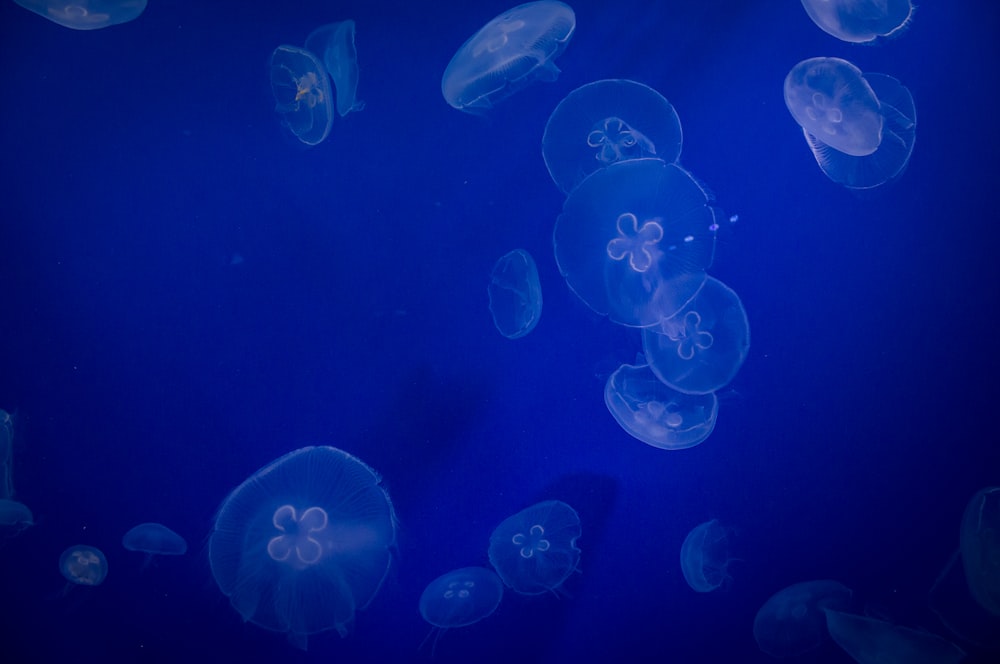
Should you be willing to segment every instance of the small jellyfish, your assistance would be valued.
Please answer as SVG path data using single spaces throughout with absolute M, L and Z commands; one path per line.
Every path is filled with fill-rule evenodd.
M 467 567 L 454 570 L 443 575 L 430 582 L 421 595 L 419 602 L 419 609 L 423 619 L 434 627 L 431 633 L 433 637 L 432 654 L 438 640 L 446 630 L 466 626 L 477 622 L 491 615 L 500 603 L 503 593 L 503 585 L 497 575 L 491 570 L 480 567 Z
M 754 637 L 763 652 L 774 657 L 794 657 L 811 651 L 819 647 L 826 637 L 827 631 L 824 609 L 842 610 L 849 607 L 852 591 L 834 580 L 820 580 L 795 584 L 776 593 L 763 604 L 756 614 L 753 626 Z
M 19 534 L 24 530 L 34 525 L 32 512 L 26 505 L 14 500 L 4 498 L 0 500 L 0 537 L 13 537 Z
M 682 573 L 689 586 L 697 592 L 712 592 L 731 580 L 728 570 L 729 564 L 733 561 L 729 552 L 731 531 L 720 523 L 716 518 L 693 528 L 686 537 L 681 547 L 680 558 Z
M 911 664 L 956 664 L 964 659 L 966 655 L 960 648 L 937 635 L 897 625 L 870 617 L 851 614 L 827 607 L 824 611 L 828 631 L 833 640 L 856 661 L 865 664 L 877 664 L 885 662 L 897 662 Z
M 107 576 L 108 568 L 107 560 L 102 552 L 95 547 L 84 545 L 77 545 L 67 548 L 62 554 L 59 561 L 60 571 L 67 580 L 75 584 L 87 586 L 96 586 L 101 584 Z
M 676 162 L 681 152 L 682 132 L 678 116 L 673 106 L 661 95 L 651 88 L 635 81 L 617 79 L 592 82 L 569 93 L 558 105 L 548 119 L 542 141 L 543 157 L 551 177 L 562 192 L 569 193 L 589 174 L 619 161 L 653 156 L 669 163 Z
M 319 144 L 328 136 L 333 123 L 334 101 L 329 78 L 323 65 L 311 52 L 294 46 L 282 45 L 273 52 L 270 62 L 270 78 L 272 90 L 276 103 L 276 111 L 280 114 L 283 124 L 301 141 L 310 146 Z
M 904 30 L 912 18 L 914 10 L 910 0 L 802 0 L 802 5 L 809 16 L 818 27 L 829 34 L 843 41 L 855 43 L 871 42 L 877 38 L 895 36 Z
M 321 60 L 333 82 L 336 93 L 336 106 L 338 113 L 342 117 L 353 111 L 361 111 L 364 107 L 364 102 L 357 99 L 357 90 L 359 75 L 355 42 L 355 23 L 352 19 L 322 26 L 313 31 L 306 40 L 305 49 L 314 54 Z
M 389 570 L 395 543 L 395 518 L 392 505 L 377 473 L 351 454 L 331 447 L 305 447 L 289 453 L 260 469 L 232 492 L 219 509 L 208 546 L 211 571 L 219 587 L 242 618 L 264 628 L 286 634 L 292 644 L 305 650 L 309 635 L 333 629 L 345 637 L 353 625 L 356 609 L 364 609 L 377 594 Z
M 574 509 L 562 501 L 551 500 L 539 503 L 525 509 L 501 522 L 491 535 L 488 553 L 490 561 L 504 583 L 516 592 L 527 595 L 535 595 L 550 591 L 555 592 L 579 566 L 580 550 L 575 544 L 582 532 L 579 518 Z
M 605 386 L 605 403 L 609 411 L 621 427 L 633 437 L 651 446 L 668 450 L 685 449 L 699 444 L 709 437 L 715 426 L 718 410 L 718 401 L 714 393 L 699 395 L 683 394 L 666 386 L 652 373 L 647 365 L 637 366 L 622 364 L 608 379 Z
M 537 268 L 533 258 L 526 250 L 516 249 L 501 257 L 493 268 L 488 289 L 489 307 L 497 330 L 504 336 L 510 339 L 521 338 L 533 330 L 539 321 L 542 309 L 542 293 Z
M 567 4 L 553 0 L 540 0 L 519 5 L 494 18 L 461 46 L 452 58 L 443 75 L 441 85 L 443 97 L 453 108 L 472 113 L 483 112 L 537 80 L 554 81 L 560 72 L 553 61 L 566 49 L 575 29 L 575 14 Z
M 77 30 L 94 30 L 132 21 L 142 14 L 147 4 L 147 0 L 14 0 L 17 4 L 64 27 Z
M 123 537 L 122 543 L 124 548 L 131 551 L 144 552 L 146 556 L 143 567 L 147 567 L 155 555 L 184 555 L 187 550 L 187 543 L 180 535 L 160 523 L 142 523 L 129 530 Z
M 556 262 L 570 289 L 595 311 L 622 325 L 641 327 L 652 325 L 675 314 L 698 292 L 706 278 L 705 269 L 711 264 L 715 243 L 715 215 L 706 192 L 690 174 L 677 165 L 652 158 L 641 158 L 614 163 L 591 174 L 570 193 L 556 222 L 553 237 Z
M 720 281 L 709 276 L 701 288 L 679 312 L 653 326 L 643 329 L 643 349 L 651 370 L 666 385 L 678 391 L 690 394 L 707 394 L 723 388 L 736 376 L 748 353 L 750 342 L 750 331 L 745 309 L 736 293 Z

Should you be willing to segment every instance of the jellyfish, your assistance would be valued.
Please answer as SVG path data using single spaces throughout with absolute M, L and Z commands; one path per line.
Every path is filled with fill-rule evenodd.
M 829 608 L 824 610 L 828 632 L 833 640 L 856 661 L 862 664 L 878 664 L 888 662 L 897 662 L 909 664 L 956 664 L 965 658 L 965 653 L 952 643 L 934 634 L 904 627 L 870 617 L 851 614 Z
M 13 537 L 19 534 L 25 529 L 34 525 L 32 512 L 26 505 L 14 500 L 4 498 L 0 500 L 0 537 Z
M 294 46 L 282 45 L 273 52 L 270 62 L 270 78 L 272 90 L 276 101 L 276 110 L 281 117 L 284 125 L 301 141 L 310 146 L 320 144 L 328 135 L 333 124 L 334 102 L 329 78 L 323 65 L 311 52 Z
M 682 545 L 680 555 L 682 573 L 689 586 L 697 592 L 712 592 L 731 580 L 728 570 L 729 565 L 733 560 L 729 555 L 730 540 L 730 530 L 722 525 L 716 518 L 696 527 L 689 532 Z
M 871 189 L 901 176 L 911 156 L 915 140 L 916 112 L 912 96 L 907 88 L 890 76 L 872 73 L 863 75 L 857 67 L 843 59 L 822 57 L 804 60 L 794 67 L 785 79 L 784 94 L 786 105 L 796 122 L 801 126 L 805 139 L 822 171 L 832 180 L 852 189 Z
M 124 548 L 130 551 L 142 552 L 146 554 L 143 568 L 147 567 L 155 555 L 184 555 L 187 550 L 187 543 L 180 535 L 160 523 L 142 523 L 132 528 L 123 536 L 122 543 Z
M 666 385 L 678 391 L 690 394 L 707 394 L 722 388 L 734 378 L 748 353 L 750 341 L 749 326 L 745 310 L 737 294 L 722 282 L 709 276 L 695 295 L 680 311 L 656 325 L 643 329 L 643 349 L 651 370 Z
M 14 0 L 17 4 L 64 27 L 77 30 L 94 30 L 132 21 L 142 14 L 147 4 L 147 0 Z
M 64 577 L 71 583 L 86 586 L 96 586 L 101 584 L 107 576 L 108 568 L 108 563 L 103 553 L 95 547 L 84 545 L 77 545 L 67 548 L 62 554 L 59 561 L 59 568 Z
M 244 620 L 273 631 L 285 633 L 292 644 L 305 650 L 309 635 L 333 629 L 345 637 L 353 625 L 356 610 L 365 608 L 376 596 L 389 570 L 395 543 L 395 520 L 392 504 L 375 471 L 354 456 L 333 447 L 305 447 L 289 453 L 265 466 L 232 491 L 220 508 L 208 544 L 210 568 L 218 586 Z
M 757 612 L 753 626 L 754 636 L 762 652 L 775 657 L 793 657 L 812 651 L 822 644 L 827 632 L 824 609 L 842 610 L 848 607 L 853 593 L 840 583 L 831 579 L 798 583 L 785 588 L 768 599 Z
M 432 633 L 433 637 L 432 654 L 439 638 L 446 630 L 466 626 L 477 622 L 491 615 L 500 603 L 503 593 L 503 585 L 497 575 L 491 570 L 480 567 L 467 567 L 454 570 L 442 575 L 429 583 L 421 595 L 419 602 L 419 609 L 424 620 L 433 626 Z
M 11 415 L 0 408 L 0 537 L 13 537 L 34 524 L 31 510 L 24 504 L 14 500 L 13 471 L 14 423 Z
M 547 121 L 542 140 L 543 157 L 551 177 L 560 190 L 568 194 L 590 173 L 620 161 L 645 157 L 655 157 L 669 163 L 676 162 L 681 152 L 682 132 L 678 116 L 673 106 L 661 95 L 650 87 L 634 81 L 621 79 L 591 82 L 569 93 L 557 106 Z
M 537 268 L 534 260 L 526 250 L 516 249 L 500 257 L 492 271 L 488 288 L 489 306 L 496 328 L 504 336 L 510 339 L 520 338 L 532 331 L 537 324 L 542 310 L 542 293 Z
M 516 592 L 527 595 L 535 595 L 550 591 L 555 592 L 578 567 L 580 555 L 576 542 L 582 532 L 579 518 L 574 509 L 562 501 L 550 500 L 529 507 L 501 522 L 491 535 L 488 553 L 490 561 L 505 584 Z
M 1000 617 L 1000 487 L 987 487 L 976 493 L 967 506 L 963 516 L 960 534 L 960 552 L 968 586 L 974 598 L 980 606 L 994 616 Z
M 668 450 L 678 450 L 695 446 L 707 439 L 714 429 L 718 411 L 718 401 L 714 393 L 693 395 L 681 393 L 668 387 L 654 375 L 646 363 L 637 366 L 622 364 L 608 379 L 605 386 L 605 403 L 609 411 L 621 427 L 633 437 L 651 446 Z
M 519 5 L 494 18 L 461 46 L 452 58 L 443 75 L 441 85 L 443 97 L 453 108 L 472 113 L 481 113 L 537 80 L 554 81 L 560 72 L 554 61 L 566 49 L 575 29 L 575 14 L 567 4 L 553 0 L 540 0 Z
M 698 292 L 706 278 L 705 269 L 711 264 L 715 243 L 715 215 L 706 192 L 690 174 L 675 164 L 651 157 L 614 163 L 593 173 L 570 193 L 556 222 L 553 236 L 556 262 L 570 289 L 593 310 L 622 325 L 640 327 L 652 325 L 675 314 Z
M 843 41 L 855 43 L 871 42 L 879 37 L 893 37 L 905 30 L 912 18 L 914 10 L 910 0 L 802 0 L 802 4 L 806 12 L 816 25 L 825 32 Z
M 361 111 L 364 107 L 364 102 L 357 99 L 357 90 L 359 75 L 355 42 L 355 23 L 352 19 L 340 22 L 328 24 L 314 30 L 306 40 L 304 49 L 314 54 L 321 60 L 333 82 L 336 93 L 336 104 L 337 112 L 342 117 L 353 111 Z

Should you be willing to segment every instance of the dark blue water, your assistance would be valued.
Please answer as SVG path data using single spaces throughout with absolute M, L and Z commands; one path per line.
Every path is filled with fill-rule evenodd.
M 797 2 L 573 2 L 578 25 L 556 81 L 528 87 L 482 118 L 458 112 L 441 99 L 440 76 L 456 48 L 507 2 L 151 2 L 138 21 L 94 32 L 72 32 L 6 1 L 0 5 L 2 203 L 0 207 L 0 407 L 17 414 L 14 484 L 37 524 L 0 547 L 0 660 L 7 662 L 130 661 L 408 661 L 428 658 L 417 601 L 426 583 L 451 568 L 485 564 L 489 534 L 502 519 L 540 499 L 560 499 L 576 507 L 583 524 L 581 572 L 567 581 L 565 597 L 507 595 L 492 618 L 441 638 L 437 661 L 766 662 L 750 630 L 755 612 L 772 593 L 797 581 L 831 577 L 854 589 L 857 604 L 903 624 L 946 633 L 927 608 L 927 591 L 957 545 L 960 514 L 976 489 L 1000 482 L 995 414 L 1000 263 L 996 259 L 997 41 L 998 11 L 989 0 L 923 3 L 905 35 L 871 47 L 843 44 L 816 28 Z M 567 289 L 552 258 L 552 229 L 564 198 L 548 176 L 539 148 L 546 119 L 560 99 L 583 83 L 610 77 L 634 78 L 660 91 L 676 108 L 684 128 L 683 162 L 740 221 L 721 230 L 712 273 L 739 292 L 753 328 L 750 354 L 734 382 L 721 392 L 718 425 L 705 444 L 676 453 L 651 448 L 625 434 L 603 406 L 604 379 L 640 350 L 640 334 L 598 318 Z M 265 463 L 304 445 L 331 445 L 352 452 L 381 473 L 400 519 L 398 564 L 348 639 L 319 634 L 302 654 L 277 634 L 243 623 L 213 582 L 205 549 L 215 510 L 232 489 Z M 861 196 L 834 184 L 820 172 L 782 98 L 782 81 L 793 64 L 812 56 L 837 56 L 903 81 L 917 101 L 917 143 L 908 169 L 899 182 Z M 300 44 L 318 24 L 355 18 L 364 110 L 337 120 L 327 141 L 309 150 L 282 132 L 268 82 L 267 61 L 277 44 Z M 536 257 L 545 299 L 541 322 L 529 336 L 512 342 L 496 332 L 487 307 L 486 284 L 495 259 L 518 246 Z M 695 594 L 681 577 L 678 556 L 686 532 L 713 517 L 735 528 L 733 579 L 723 593 Z M 189 555 L 142 566 L 141 555 L 123 550 L 120 536 L 141 521 L 165 522 L 189 540 Z M 58 555 L 77 542 L 102 548 L 111 568 L 103 586 L 63 594 Z M 807 661 L 850 661 L 829 644 Z

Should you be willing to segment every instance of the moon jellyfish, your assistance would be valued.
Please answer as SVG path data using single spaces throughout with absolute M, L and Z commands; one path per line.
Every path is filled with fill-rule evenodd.
M 504 336 L 510 339 L 520 338 L 532 331 L 537 324 L 542 310 L 542 293 L 536 264 L 529 253 L 521 249 L 516 249 L 501 257 L 493 268 L 488 289 L 489 307 L 497 330 Z
M 592 309 L 619 324 L 641 327 L 652 325 L 675 314 L 698 292 L 706 278 L 705 270 L 712 262 L 717 224 L 707 193 L 689 173 L 678 166 L 658 159 L 644 158 L 614 163 L 593 173 L 571 192 L 555 225 L 554 244 L 556 262 L 570 289 Z
M 0 537 L 13 537 L 34 524 L 31 510 L 24 504 L 14 500 L 13 469 L 14 425 L 12 416 L 0 408 Z
M 955 645 L 937 635 L 900 626 L 873 618 L 851 614 L 828 608 L 824 610 L 826 623 L 830 636 L 845 651 L 860 664 L 878 664 L 894 662 L 909 664 L 956 664 L 965 658 L 965 653 Z
M 142 523 L 132 528 L 123 536 L 122 543 L 124 548 L 130 551 L 146 553 L 146 557 L 143 567 L 148 566 L 154 555 L 184 555 L 187 550 L 187 543 L 180 535 L 160 523 Z
M 260 469 L 232 492 L 219 509 L 209 543 L 209 561 L 216 583 L 243 619 L 269 630 L 285 633 L 293 644 L 305 650 L 309 635 L 333 629 L 345 637 L 353 625 L 356 610 L 365 608 L 377 594 L 388 572 L 395 543 L 395 519 L 392 505 L 375 471 L 351 455 L 333 447 L 306 447 L 289 453 Z
M 912 17 L 914 11 L 910 0 L 802 0 L 802 4 L 806 12 L 816 25 L 825 32 L 843 41 L 855 43 L 870 42 L 881 36 L 894 36 L 905 29 Z
M 434 637 L 432 651 L 441 635 L 447 630 L 473 624 L 491 615 L 500 603 L 503 593 L 503 585 L 497 575 L 491 570 L 480 567 L 467 567 L 454 570 L 443 575 L 429 583 L 421 595 L 419 602 L 419 609 L 423 619 L 435 628 L 431 633 Z
M 333 82 L 336 93 L 336 102 L 337 112 L 342 117 L 353 111 L 358 111 L 364 109 L 364 102 L 357 99 L 357 90 L 359 75 L 355 42 L 355 23 L 352 19 L 322 26 L 313 31 L 306 40 L 305 49 L 314 54 L 321 60 Z
M 653 326 L 643 329 L 643 342 L 644 352 L 652 372 L 668 386 L 681 392 L 692 394 L 706 394 L 724 387 L 735 377 L 748 353 L 750 341 L 749 323 L 743 305 L 735 292 L 717 279 L 708 276 L 701 288 L 679 312 Z
M 567 4 L 552 0 L 540 0 L 519 5 L 494 18 L 463 44 L 451 59 L 443 74 L 441 86 L 443 97 L 453 108 L 472 113 L 483 112 L 537 80 L 554 81 L 560 72 L 554 61 L 566 49 L 575 29 L 575 14 Z
M 278 112 L 284 125 L 301 141 L 310 146 L 319 144 L 328 136 L 333 122 L 334 103 L 330 81 L 325 69 L 316 56 L 306 50 L 292 46 L 281 45 L 272 53 L 270 64 L 270 81 Z
M 542 140 L 543 157 L 552 179 L 563 193 L 569 193 L 589 174 L 616 162 L 645 157 L 655 157 L 669 163 L 677 161 L 681 152 L 682 132 L 678 116 L 673 106 L 661 95 L 650 87 L 634 81 L 617 79 L 592 82 L 569 93 L 557 106 L 547 121 Z
M 94 30 L 132 21 L 142 14 L 147 4 L 147 0 L 14 0 L 17 4 L 64 27 L 77 30 Z
M 576 543 L 582 532 L 579 517 L 573 508 L 561 501 L 551 500 L 538 503 L 519 512 L 500 523 L 491 535 L 488 553 L 490 561 L 505 584 L 516 592 L 527 595 L 534 595 L 556 590 L 579 566 L 580 553 Z
M 718 411 L 718 401 L 715 394 L 692 395 L 678 392 L 668 387 L 657 378 L 646 365 L 636 366 L 622 364 L 608 379 L 605 386 L 605 403 L 609 411 L 621 427 L 633 437 L 651 446 L 668 450 L 685 449 L 699 444 L 708 438 L 714 429 Z
M 798 656 L 818 648 L 826 638 L 827 630 L 824 609 L 842 610 L 849 607 L 852 592 L 840 583 L 830 580 L 820 580 L 795 584 L 780 591 L 767 600 L 758 611 L 754 620 L 753 633 L 760 649 L 767 654 L 778 658 Z
M 730 541 L 730 530 L 722 525 L 716 518 L 696 527 L 689 532 L 682 545 L 680 555 L 681 569 L 686 582 L 696 592 L 711 592 L 731 580 L 727 567 L 732 560 L 729 555 Z
M 821 170 L 832 180 L 852 189 L 874 188 L 900 176 L 909 161 L 915 141 L 916 111 L 911 93 L 894 78 L 881 74 L 863 74 L 852 63 L 836 58 L 812 58 L 799 63 L 789 72 L 784 84 L 785 102 L 792 116 L 801 127 L 805 138 Z
M 976 493 L 970 501 L 963 516 L 960 534 L 960 545 L 961 557 L 969 589 L 979 605 L 995 616 L 1000 617 L 1000 487 L 988 487 Z
M 101 584 L 107 576 L 108 566 L 105 556 L 98 548 L 85 545 L 78 545 L 67 548 L 62 554 L 59 561 L 60 571 L 67 580 L 75 584 L 87 586 L 96 586 Z
M 34 525 L 32 511 L 25 505 L 17 501 L 4 498 L 0 500 L 0 537 L 14 537 L 27 528 Z

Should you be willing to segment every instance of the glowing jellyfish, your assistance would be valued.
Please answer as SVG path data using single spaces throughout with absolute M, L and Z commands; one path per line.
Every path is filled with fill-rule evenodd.
M 60 571 L 67 580 L 75 584 L 87 586 L 96 586 L 101 584 L 107 576 L 108 568 L 107 560 L 102 552 L 95 547 L 84 545 L 77 545 L 67 548 L 62 554 L 59 561 Z
M 534 260 L 529 253 L 521 249 L 516 249 L 500 257 L 492 271 L 488 288 L 489 306 L 496 328 L 504 336 L 510 339 L 520 338 L 532 331 L 537 324 L 542 310 L 542 293 L 537 268 Z
M 480 567 L 467 567 L 450 571 L 430 582 L 421 595 L 419 602 L 419 609 L 423 619 L 435 628 L 432 632 L 434 636 L 432 651 L 441 635 L 447 630 L 473 624 L 491 615 L 500 603 L 503 593 L 503 585 L 497 575 L 491 570 Z
M 785 78 L 784 93 L 786 105 L 795 120 L 802 128 L 805 139 L 822 171 L 831 179 L 849 188 L 862 189 L 877 187 L 900 176 L 911 156 L 915 140 L 916 112 L 912 96 L 908 90 L 892 77 L 880 74 L 864 74 L 852 64 L 842 59 L 822 57 L 805 60 L 796 65 Z
M 720 523 L 716 518 L 693 528 L 686 537 L 681 547 L 680 558 L 682 573 L 689 586 L 697 592 L 711 592 L 731 581 L 727 566 L 733 561 L 729 553 L 731 531 Z
M 700 289 L 680 311 L 656 325 L 643 330 L 644 353 L 654 374 L 668 386 L 678 391 L 691 394 L 708 394 L 725 386 L 734 378 L 747 356 L 750 342 L 749 325 L 744 307 L 735 292 L 717 279 L 708 277 Z
M 908 664 L 956 664 L 965 658 L 965 653 L 955 645 L 937 635 L 904 627 L 869 617 L 850 614 L 828 608 L 824 610 L 828 632 L 833 640 L 856 661 L 862 664 L 880 664 L 888 662 L 896 662 Z
M 647 365 L 636 366 L 623 364 L 608 379 L 605 386 L 605 402 L 609 411 L 622 428 L 633 437 L 651 446 L 668 450 L 685 449 L 699 444 L 709 437 L 715 426 L 718 410 L 718 402 L 715 394 L 694 395 L 680 393 L 666 386 L 652 373 Z
M 588 176 L 567 198 L 554 230 L 554 247 L 557 264 L 569 287 L 592 309 L 619 324 L 641 327 L 652 325 L 675 314 L 698 292 L 706 278 L 705 270 L 711 263 L 714 251 L 716 222 L 707 192 L 682 168 L 659 159 L 643 158 L 614 163 Z
M 94 30 L 132 21 L 142 14 L 147 5 L 147 0 L 14 0 L 17 4 L 64 27 L 77 30 Z
M 270 78 L 272 90 L 276 103 L 276 110 L 282 118 L 282 122 L 299 140 L 308 145 L 317 145 L 328 136 L 333 123 L 334 103 L 330 81 L 325 69 L 316 56 L 306 50 L 292 46 L 281 45 L 272 53 L 270 64 Z
M 520 594 L 535 595 L 550 591 L 556 591 L 569 576 L 579 567 L 580 549 L 575 545 L 582 531 L 578 515 L 572 507 L 560 501 L 551 500 L 535 504 L 502 521 L 491 535 L 488 553 L 490 561 L 505 584 Z
M 187 543 L 180 535 L 160 523 L 142 523 L 132 528 L 123 536 L 122 543 L 124 548 L 131 551 L 146 553 L 144 567 L 148 566 L 155 555 L 184 555 L 187 550 Z
M 650 87 L 631 80 L 600 80 L 580 87 L 568 94 L 555 109 L 547 121 L 542 141 L 543 158 L 554 182 L 565 193 L 570 193 L 588 174 L 620 161 L 653 156 L 669 163 L 676 162 L 681 152 L 682 132 L 678 116 L 672 105 L 661 95 Z
M 519 5 L 494 18 L 461 46 L 450 61 L 443 75 L 441 87 L 444 98 L 454 108 L 473 113 L 487 111 L 504 99 L 537 80 L 554 81 L 560 72 L 553 61 L 566 49 L 575 29 L 575 14 L 567 4 L 552 0 L 540 0 Z
M 1000 617 L 1000 487 L 989 487 L 978 491 L 969 502 L 963 516 L 960 534 L 960 552 L 968 586 L 975 600 L 992 615 Z
M 830 580 L 821 580 L 795 584 L 780 591 L 767 600 L 757 612 L 753 626 L 754 636 L 762 652 L 775 657 L 793 657 L 812 651 L 822 644 L 827 634 L 826 620 L 824 609 L 840 610 L 848 608 L 852 594 L 850 590 L 838 582 Z
M 395 520 L 392 505 L 375 472 L 356 457 L 333 447 L 307 447 L 292 452 L 263 467 L 234 490 L 220 507 L 209 543 L 209 560 L 216 583 L 243 619 L 269 630 L 285 633 L 294 645 L 306 649 L 307 636 L 335 628 L 343 637 L 351 631 L 356 609 L 365 608 L 378 592 L 389 569 L 395 542 Z
M 895 36 L 906 28 L 912 17 L 914 11 L 910 0 L 802 0 L 802 5 L 809 16 L 818 27 L 829 34 L 846 42 L 859 43 L 870 42 L 879 37 Z
M 358 111 L 364 109 L 364 102 L 357 99 L 357 90 L 359 75 L 355 42 L 355 23 L 352 19 L 322 26 L 311 33 L 305 43 L 305 49 L 314 54 L 321 60 L 333 82 L 336 93 L 336 105 L 338 113 L 342 117 L 353 111 Z

